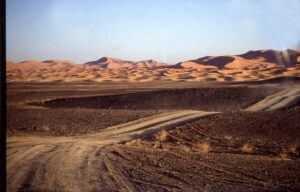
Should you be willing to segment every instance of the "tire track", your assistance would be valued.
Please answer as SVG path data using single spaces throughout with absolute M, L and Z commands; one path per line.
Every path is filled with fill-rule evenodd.
M 106 154 L 103 150 L 104 147 L 112 144 L 134 139 L 160 130 L 165 129 L 209 115 L 215 114 L 218 112 L 188 111 L 186 110 L 166 113 L 111 127 L 99 133 L 82 136 L 72 137 L 7 137 L 7 191 L 92 191 L 104 189 L 126 189 L 133 192 L 134 188 L 130 183 L 115 166 L 110 162 L 110 158 L 115 158 Z
M 269 96 L 244 110 L 247 111 L 270 111 L 277 110 L 289 107 L 293 105 L 294 104 L 299 103 L 300 99 L 300 88 L 298 87 L 293 87 L 295 88 L 291 88 L 285 89 L 275 94 Z
M 145 136 L 156 132 L 162 129 L 166 129 L 210 115 L 216 114 L 219 112 L 210 112 L 186 110 L 178 111 L 161 114 L 110 127 L 98 133 L 81 136 L 69 137 L 7 137 L 7 191 L 80 191 L 122 190 L 134 191 L 135 188 L 128 179 L 123 176 L 122 170 L 120 170 L 110 161 L 115 159 L 115 154 L 109 154 L 104 147 L 117 143 L 123 142 Z M 246 111 L 271 110 L 279 109 L 283 107 L 287 107 L 296 102 L 299 102 L 300 88 L 284 90 L 268 97 L 262 101 L 246 109 Z M 135 169 L 139 168 L 149 174 L 154 169 L 158 171 L 159 177 L 166 180 L 164 185 L 170 183 L 175 187 L 182 188 L 180 187 L 189 188 L 184 182 L 184 177 L 176 172 L 168 173 L 158 167 L 136 165 Z M 210 162 L 198 162 L 206 169 L 212 169 L 225 175 L 250 180 L 249 185 L 263 185 L 255 178 L 251 178 L 241 172 L 232 172 L 224 166 L 214 168 Z M 139 182 L 143 182 L 148 185 L 152 181 L 143 180 L 139 179 Z M 203 132 L 204 135 L 208 133 Z

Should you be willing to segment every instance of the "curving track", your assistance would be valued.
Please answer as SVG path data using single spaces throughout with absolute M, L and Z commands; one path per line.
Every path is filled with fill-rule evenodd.
M 215 114 L 218 112 L 188 111 L 177 111 L 158 115 L 111 127 L 99 133 L 82 136 L 72 137 L 13 137 L 7 138 L 7 191 L 91 191 L 95 190 L 98 191 L 106 187 L 117 185 L 122 185 L 125 189 L 130 190 L 131 186 L 125 181 L 106 159 L 106 155 L 102 156 L 104 147 L 112 144 L 134 139 L 157 131 L 163 128 L 165 129 L 209 115 Z

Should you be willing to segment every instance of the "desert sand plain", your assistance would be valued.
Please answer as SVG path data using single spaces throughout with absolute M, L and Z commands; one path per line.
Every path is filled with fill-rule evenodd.
M 21 63 L 7 62 L 7 191 L 300 191 L 300 185 L 300 109 L 299 105 L 300 91 L 300 52 L 291 50 L 281 51 L 263 50 L 265 51 L 253 51 L 237 56 L 205 57 L 172 65 L 149 60 L 136 62 L 105 58 L 79 65 L 65 61 L 28 61 Z

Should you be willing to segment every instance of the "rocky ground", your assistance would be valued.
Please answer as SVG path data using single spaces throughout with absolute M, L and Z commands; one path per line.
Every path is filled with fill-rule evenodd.
M 106 87 L 88 84 L 84 90 L 71 92 L 75 85 L 66 91 L 62 85 L 47 85 L 48 90 L 43 86 L 31 84 L 22 89 L 16 85 L 8 88 L 9 102 L 7 114 L 7 168 L 7 184 L 11 191 L 139 191 L 300 191 L 300 139 L 299 102 L 285 110 L 248 112 L 242 110 L 267 96 L 286 87 L 279 85 L 206 85 L 184 84 L 163 86 L 152 83 L 147 92 L 145 84 L 131 85 L 123 89 L 111 86 Z M 174 113 L 183 109 L 204 110 L 212 111 L 216 110 L 224 112 L 201 118 L 192 122 L 183 124 L 129 140 L 116 142 L 104 135 L 105 127 L 159 114 Z M 114 128 L 117 132 L 107 132 L 116 137 L 119 128 Z M 27 105 L 32 102 L 36 105 Z

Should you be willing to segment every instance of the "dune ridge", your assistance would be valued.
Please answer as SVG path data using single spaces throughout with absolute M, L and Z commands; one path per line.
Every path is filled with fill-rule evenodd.
M 281 77 L 300 77 L 300 51 L 287 49 L 282 51 L 272 50 L 264 50 L 252 51 L 239 55 L 207 56 L 192 60 L 179 63 L 174 65 L 166 63 L 158 62 L 153 60 L 133 61 L 129 61 L 113 58 L 103 57 L 95 61 L 91 61 L 83 64 L 76 64 L 71 61 L 49 60 L 40 62 L 34 60 L 17 63 L 10 61 L 6 61 L 7 82 L 78 82 L 82 81 L 103 82 L 128 82 L 151 81 L 159 80 L 174 81 L 216 81 L 220 82 L 225 81 L 244 81 L 263 80 Z

